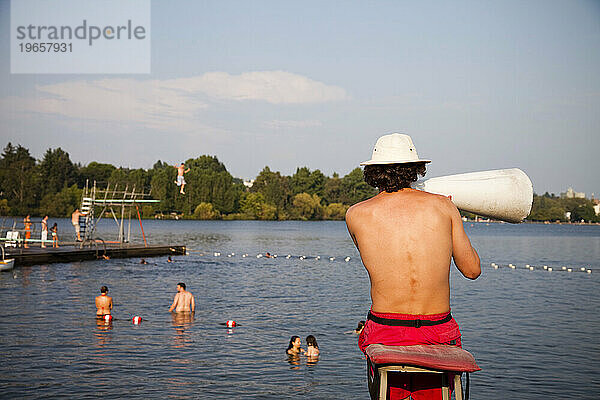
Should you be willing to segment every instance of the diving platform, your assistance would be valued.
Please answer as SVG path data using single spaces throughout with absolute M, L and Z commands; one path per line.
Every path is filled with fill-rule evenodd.
M 146 258 L 162 256 L 186 255 L 186 247 L 182 245 L 159 245 L 111 244 L 97 246 L 80 248 L 79 246 L 63 246 L 56 248 L 48 247 L 44 248 L 36 247 L 25 248 L 21 247 L 13 248 L 9 247 L 5 248 L 6 258 L 15 260 L 15 266 L 38 265 L 52 263 L 62 263 L 103 259 L 130 258 Z
M 126 185 L 124 189 L 119 189 L 117 184 L 99 190 L 95 181 L 91 187 L 87 181 L 82 194 L 81 207 L 72 214 L 71 221 L 76 228 L 76 242 L 58 241 L 59 247 L 53 248 L 53 238 L 49 235 L 43 243 L 38 239 L 32 239 L 32 221 L 24 220 L 24 229 L 16 229 L 16 221 L 5 232 L 4 225 L 0 229 L 0 244 L 4 250 L 6 259 L 14 259 L 14 266 L 47 264 L 119 258 L 145 258 L 186 254 L 186 247 L 182 245 L 160 244 L 151 245 L 147 242 L 140 213 L 140 205 L 159 204 L 160 200 L 150 198 L 151 194 Z M 98 237 L 97 226 L 104 215 L 111 215 L 116 224 L 117 232 L 116 240 L 108 240 Z M 138 218 L 143 243 L 135 244 L 131 243 L 132 214 Z M 62 231 L 58 236 L 62 236 Z

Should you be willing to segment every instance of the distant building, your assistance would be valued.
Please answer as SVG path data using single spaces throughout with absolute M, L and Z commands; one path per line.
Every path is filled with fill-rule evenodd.
M 600 215 L 600 200 L 596 199 L 593 199 L 594 205 L 593 207 L 596 215 Z
M 585 199 L 585 193 L 583 192 L 576 192 L 572 189 L 574 188 L 569 187 L 566 192 L 561 193 L 560 196 L 562 198 L 581 198 Z
M 251 188 L 252 187 L 254 183 L 254 179 L 250 180 L 244 180 L 243 183 L 247 188 Z

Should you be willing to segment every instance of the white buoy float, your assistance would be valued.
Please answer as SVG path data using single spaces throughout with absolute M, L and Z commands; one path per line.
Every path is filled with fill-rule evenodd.
M 290 259 L 291 257 L 292 256 L 288 254 L 286 257 L 286 259 Z
M 315 260 L 316 258 L 316 260 L 320 260 L 321 257 L 320 256 L 316 256 Z
M 351 258 L 348 256 L 344 259 L 346 261 L 344 262 L 349 262 Z
M 329 257 L 329 261 L 334 261 L 335 259 L 335 257 Z
M 572 272 L 572 270 L 573 269 L 569 268 L 568 267 L 567 272 Z
M 547 264 L 546 266 L 545 264 L 543 267 L 544 270 L 547 270 L 548 268 Z
M 533 271 L 535 269 L 533 268 L 535 267 L 531 266 L 530 265 L 529 270 Z
M 549 266 L 548 271 L 552 272 L 550 271 L 553 271 L 553 269 L 554 268 L 550 267 Z
M 590 270 L 589 268 L 587 271 L 588 274 L 591 274 L 592 272 L 591 268 Z
M 566 266 L 562 266 L 562 270 L 567 270 L 567 267 Z

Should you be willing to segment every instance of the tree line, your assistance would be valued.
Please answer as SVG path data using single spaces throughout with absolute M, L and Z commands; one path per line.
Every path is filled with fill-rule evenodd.
M 136 192 L 150 192 L 151 198 L 161 200 L 158 204 L 142 206 L 141 210 L 144 219 L 174 213 L 185 218 L 206 219 L 313 220 L 342 220 L 349 206 L 373 196 L 378 192 L 364 182 L 361 168 L 355 168 L 343 177 L 335 173 L 330 177 L 319 171 L 300 166 L 292 176 L 286 176 L 265 166 L 256 177 L 252 186 L 247 188 L 241 179 L 233 177 L 215 156 L 204 155 L 184 161 L 190 171 L 185 174 L 186 194 L 181 195 L 175 183 L 177 172 L 172 165 L 159 160 L 149 169 L 130 169 L 103 163 L 91 162 L 85 166 L 72 162 L 68 153 L 60 148 L 48 149 L 41 160 L 36 160 L 25 147 L 8 143 L 0 157 L 0 215 L 67 217 L 80 205 L 83 189 L 87 181 L 91 184 L 95 181 L 98 187 L 136 188 Z M 565 199 L 548 193 L 534 196 L 532 211 L 527 219 L 533 221 L 568 221 L 567 212 L 571 221 L 600 222 L 600 216 L 595 215 L 592 201 L 585 199 Z
M 180 194 L 175 183 L 177 172 L 173 165 L 159 160 L 149 169 L 130 169 L 93 161 L 84 166 L 73 162 L 67 152 L 60 148 L 48 149 L 40 160 L 36 160 L 25 147 L 8 143 L 0 157 L 0 215 L 67 217 L 80 206 L 83 189 L 87 181 L 91 185 L 95 180 L 97 187 L 104 188 L 108 185 L 114 188 L 149 192 L 152 198 L 162 200 L 158 204 L 142 206 L 141 210 L 145 219 L 174 213 L 185 218 L 205 219 L 318 220 L 325 219 L 342 220 L 349 206 L 373 196 L 377 192 L 363 181 L 361 168 L 357 168 L 341 178 L 336 172 L 330 177 L 317 170 L 301 167 L 292 176 L 286 176 L 265 166 L 255 179 L 251 187 L 247 188 L 241 179 L 233 177 L 215 156 L 202 155 L 185 161 L 186 168 L 191 169 L 185 175 L 186 182 L 185 195 Z

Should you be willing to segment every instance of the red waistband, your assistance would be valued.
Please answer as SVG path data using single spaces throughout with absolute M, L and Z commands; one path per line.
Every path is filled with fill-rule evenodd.
M 448 312 L 437 314 L 412 314 L 390 313 L 380 313 L 370 310 L 371 313 L 376 316 L 382 318 L 390 319 L 407 320 L 417 320 L 415 319 L 424 320 L 439 320 L 444 318 L 451 313 L 450 309 Z

